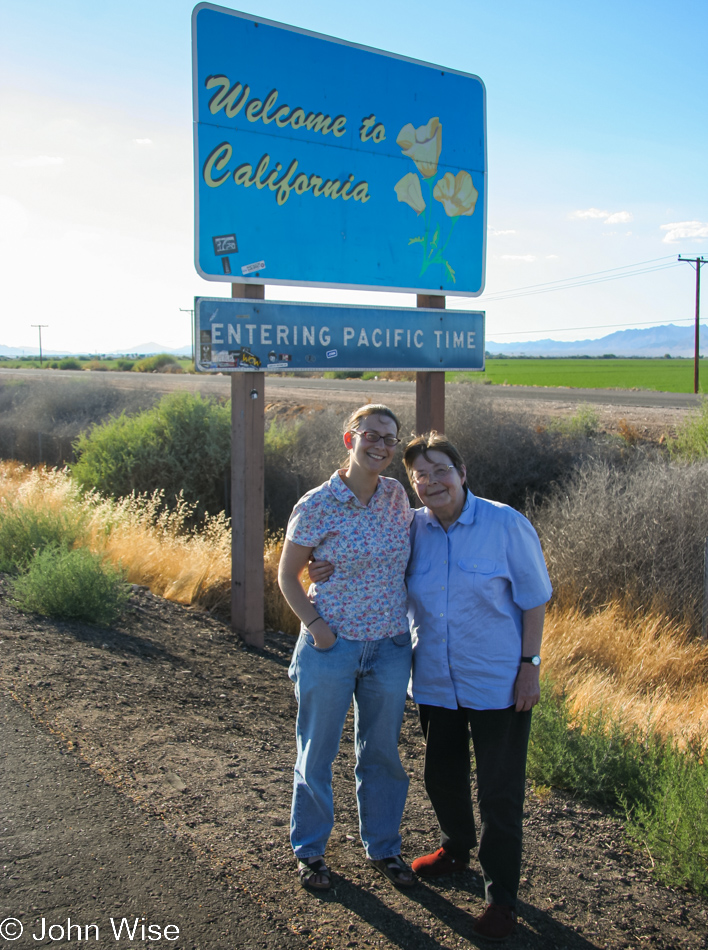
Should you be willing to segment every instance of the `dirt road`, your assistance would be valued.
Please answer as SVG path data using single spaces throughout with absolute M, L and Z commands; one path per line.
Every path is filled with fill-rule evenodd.
M 111 630 L 20 614 L 9 604 L 7 579 L 0 574 L 0 728 L 3 737 L 0 764 L 0 826 L 3 874 L 0 890 L 0 921 L 16 917 L 27 929 L 21 940 L 0 942 L 4 950 L 43 945 L 26 934 L 41 934 L 41 923 L 99 922 L 101 939 L 81 945 L 114 947 L 110 918 L 178 926 L 184 939 L 174 943 L 133 941 L 132 946 L 174 946 L 212 950 L 271 948 L 445 950 L 474 945 L 470 923 L 483 907 L 481 880 L 475 868 L 457 878 L 421 883 L 408 894 L 397 892 L 366 866 L 358 836 L 354 796 L 352 723 L 349 719 L 334 770 L 336 823 L 327 853 L 337 885 L 321 898 L 299 888 L 287 836 L 294 743 L 295 701 L 286 673 L 293 638 L 269 632 L 264 650 L 245 649 L 223 623 L 136 589 L 125 617 Z M 525 848 L 518 934 L 506 945 L 512 950 L 634 950 L 638 947 L 697 950 L 708 946 L 708 903 L 685 892 L 663 887 L 655 880 L 648 857 L 628 845 L 618 819 L 564 795 L 529 789 L 525 819 Z M 423 747 L 414 707 L 407 707 L 400 750 L 412 782 L 403 822 L 404 854 L 409 859 L 437 845 L 437 826 L 421 784 Z M 78 945 L 46 939 L 53 946 Z
M 99 946 L 140 944 L 143 924 L 151 941 L 197 950 L 212 950 L 217 947 L 254 948 L 297 948 L 304 945 L 296 935 L 274 925 L 260 906 L 202 860 L 161 821 L 142 810 L 69 751 L 61 738 L 48 735 L 8 692 L 0 691 L 0 729 L 3 737 L 0 758 L 0 807 L 3 874 L 0 884 L 0 942 L 1 947 L 62 946 L 82 939 L 90 944 L 98 932 Z

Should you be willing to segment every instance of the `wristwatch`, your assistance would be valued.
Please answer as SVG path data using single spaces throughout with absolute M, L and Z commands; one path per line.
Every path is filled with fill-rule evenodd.
M 529 663 L 537 667 L 541 665 L 541 657 L 538 655 L 531 656 L 521 656 L 521 663 Z

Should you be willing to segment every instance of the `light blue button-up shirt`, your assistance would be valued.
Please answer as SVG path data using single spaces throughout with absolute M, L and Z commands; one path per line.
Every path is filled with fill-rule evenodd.
M 513 508 L 469 494 L 460 518 L 446 532 L 429 509 L 417 509 L 411 529 L 411 556 L 407 571 L 409 619 L 414 642 L 412 690 L 415 702 L 451 708 L 494 709 L 506 708 L 514 703 L 513 689 L 520 662 L 522 643 L 522 612 L 548 602 L 552 589 L 538 537 L 531 523 Z

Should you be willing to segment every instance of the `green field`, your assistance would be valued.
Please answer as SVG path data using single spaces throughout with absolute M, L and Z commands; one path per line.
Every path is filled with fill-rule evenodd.
M 694 389 L 694 363 L 692 359 L 594 359 L 487 359 L 484 373 L 451 372 L 446 374 L 446 381 L 470 382 L 549 387 L 565 387 L 595 389 L 640 389 L 670 392 L 692 393 Z M 708 360 L 700 360 L 700 392 L 708 392 Z

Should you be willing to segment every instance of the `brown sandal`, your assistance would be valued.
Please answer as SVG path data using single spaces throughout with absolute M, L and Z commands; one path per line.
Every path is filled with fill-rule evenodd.
M 400 855 L 377 860 L 369 860 L 369 864 L 380 873 L 396 887 L 405 888 L 414 886 L 417 882 L 416 878 L 412 870 L 402 859 Z
M 331 874 L 323 858 L 319 857 L 312 859 L 298 860 L 298 873 L 302 886 L 307 889 L 318 890 L 328 890 L 331 886 Z M 315 878 L 320 878 L 320 881 L 316 881 Z

